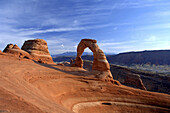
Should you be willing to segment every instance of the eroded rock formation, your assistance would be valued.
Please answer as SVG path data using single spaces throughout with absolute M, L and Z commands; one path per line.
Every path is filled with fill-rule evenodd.
M 112 79 L 112 75 L 110 71 L 110 66 L 103 51 L 101 50 L 97 44 L 97 41 L 96 40 L 88 39 L 82 39 L 80 43 L 78 44 L 77 51 L 77 55 L 76 59 L 75 64 L 71 65 L 74 66 L 78 67 L 83 68 L 83 59 L 82 61 L 81 56 L 86 48 L 88 47 L 93 53 L 94 60 L 93 61 L 92 71 L 97 78 L 100 78 L 108 80 L 108 79 Z
M 40 63 L 52 64 L 54 63 L 51 56 L 50 55 L 49 50 L 48 52 L 48 47 L 46 41 L 42 39 L 34 39 L 36 40 L 31 40 L 25 41 L 25 42 L 22 47 L 22 49 L 21 49 L 15 44 L 16 45 L 10 44 L 9 43 L 3 51 L 4 53 L 9 54 L 13 56 L 15 56 L 21 58 L 25 58 L 30 59 L 36 61 L 38 61 Z
M 20 49 L 15 43 L 15 45 L 11 44 L 10 44 L 9 43 L 3 51 L 4 53 L 8 53 L 13 54 L 13 55 L 21 58 L 26 57 L 27 58 L 31 58 L 31 57 L 28 52 L 25 51 Z
M 45 40 L 41 39 L 37 39 L 33 40 L 29 40 L 25 41 L 21 49 L 28 52 L 33 58 L 34 60 L 39 62 L 42 63 L 53 63 L 52 57 L 51 56 L 48 50 L 47 42 Z

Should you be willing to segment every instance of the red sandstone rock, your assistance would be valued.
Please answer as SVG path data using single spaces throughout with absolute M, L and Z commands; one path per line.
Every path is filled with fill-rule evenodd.
M 13 49 L 21 49 L 15 44 L 13 47 Z
M 73 66 L 82 68 L 83 66 L 83 59 L 82 61 L 81 56 L 86 48 L 88 47 L 93 53 L 93 57 L 94 57 L 92 70 L 94 74 L 95 74 L 97 78 L 108 79 L 106 80 L 112 79 L 112 75 L 110 71 L 110 66 L 103 51 L 101 50 L 97 44 L 97 41 L 96 40 L 88 39 L 82 39 L 77 48 L 77 55 L 76 59 L 75 64 L 71 65 Z
M 6 47 L 3 52 L 8 53 L 21 58 L 25 58 L 34 60 L 39 62 L 40 63 L 47 63 L 49 64 L 54 63 L 52 59 L 52 58 L 49 53 L 47 44 L 45 40 L 41 39 L 34 39 L 36 40 L 31 40 L 25 41 L 24 45 L 22 46 L 22 50 L 15 44 L 16 45 L 10 44 L 9 43 Z
M 16 45 L 10 44 L 9 43 L 3 51 L 5 53 L 9 53 L 14 55 L 15 56 L 22 58 L 27 57 L 25 58 L 30 58 L 32 57 L 28 54 L 30 53 L 25 52 L 27 51 L 22 50 L 15 44 Z
M 52 63 L 54 63 L 50 54 L 48 50 L 47 42 L 45 40 L 41 39 L 37 39 L 33 40 L 29 40 L 25 41 L 25 42 L 22 47 L 21 49 L 26 51 L 34 58 L 32 59 L 41 63 L 49 63 L 47 64 Z
M 12 44 L 8 44 L 4 50 L 2 51 L 5 52 L 9 49 L 12 49 L 14 45 Z
M 0 49 L 0 55 L 2 55 L 2 51 Z

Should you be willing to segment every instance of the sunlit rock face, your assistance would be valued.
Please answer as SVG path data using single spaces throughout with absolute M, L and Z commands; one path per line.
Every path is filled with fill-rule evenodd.
M 83 68 L 83 59 L 82 61 L 81 57 L 85 49 L 88 47 L 93 53 L 94 60 L 93 61 L 92 71 L 96 76 L 98 78 L 108 79 L 112 79 L 112 75 L 110 71 L 110 66 L 103 51 L 101 50 L 97 44 L 97 41 L 92 39 L 82 39 L 78 45 L 77 50 L 77 55 L 76 59 L 75 64 L 71 65 L 73 66 Z
M 4 54 L 3 53 L 0 49 L 0 55 Z
M 45 40 L 41 39 L 36 39 L 34 40 L 29 40 L 25 41 L 21 49 L 28 52 L 31 56 L 32 56 L 33 60 L 37 61 L 41 63 L 53 63 L 52 57 L 51 56 L 48 50 L 47 42 Z
M 11 44 L 8 44 L 4 50 L 3 51 L 4 53 L 8 53 L 18 57 L 20 58 L 24 58 L 24 57 L 28 58 L 32 58 L 31 57 L 29 53 L 25 51 L 20 49 L 15 43 L 15 45 Z
M 9 43 L 3 51 L 4 53 L 9 54 L 13 56 L 15 56 L 19 58 L 26 58 L 31 60 L 38 61 L 40 63 L 52 64 L 54 63 L 50 54 L 48 50 L 47 42 L 45 40 L 41 39 L 34 39 L 36 40 L 31 40 L 25 41 L 21 49 L 15 44 L 16 45 L 10 44 Z

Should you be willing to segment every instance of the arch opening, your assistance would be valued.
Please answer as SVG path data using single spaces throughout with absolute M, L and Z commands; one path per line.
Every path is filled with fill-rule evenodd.
M 85 49 L 81 57 L 83 61 L 83 68 L 89 71 L 92 71 L 93 60 L 94 58 L 93 57 L 93 53 L 88 47 L 86 48 Z
M 110 71 L 110 66 L 103 51 L 101 50 L 97 44 L 97 41 L 92 39 L 82 39 L 78 45 L 77 50 L 77 56 L 75 62 L 72 66 L 77 67 L 83 68 L 83 61 L 81 57 L 85 49 L 88 48 L 93 52 L 93 58 L 92 71 L 96 73 L 94 74 L 96 74 L 98 78 L 110 78 L 108 79 L 112 78 L 111 79 L 113 78 L 112 75 Z

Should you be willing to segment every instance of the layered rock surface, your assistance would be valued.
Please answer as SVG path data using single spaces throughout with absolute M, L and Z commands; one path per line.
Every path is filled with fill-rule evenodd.
M 118 85 L 95 78 L 84 76 L 87 75 L 87 71 L 82 68 L 62 66 L 47 64 L 41 64 L 27 60 L 17 59 L 14 57 L 0 55 L 0 112 L 9 113 L 66 113 L 129 113 L 170 113 L 170 97 L 168 94 L 158 93 L 151 92 L 138 89 L 131 88 L 123 85 Z
M 52 57 L 51 56 L 48 50 L 47 42 L 45 40 L 41 39 L 37 39 L 33 40 L 29 40 L 25 41 L 21 49 L 28 52 L 33 58 L 34 60 L 39 62 L 42 63 L 53 63 Z
M 54 64 L 54 63 L 50 54 L 48 50 L 47 42 L 45 40 L 41 39 L 34 39 L 36 40 L 31 40 L 25 41 L 25 42 L 22 47 L 22 49 L 21 49 L 15 44 L 16 45 L 10 44 L 8 44 L 4 50 L 0 54 L 4 54 L 2 55 L 8 54 L 9 56 L 9 54 L 18 58 L 24 58 L 36 61 L 40 63 L 50 64 Z
M 5 53 L 9 53 L 14 55 L 15 56 L 22 58 L 31 58 L 30 54 L 25 51 L 20 49 L 15 43 L 15 45 L 11 44 L 8 44 L 4 50 L 2 51 Z
M 95 77 L 105 79 L 107 80 L 112 79 L 112 75 L 110 71 L 110 66 L 103 51 L 101 50 L 97 44 L 97 41 L 96 40 L 88 39 L 82 39 L 78 45 L 77 50 L 77 55 L 76 59 L 75 64 L 71 65 L 74 66 L 82 68 L 83 66 L 83 59 L 82 61 L 81 57 L 84 51 L 87 47 L 93 52 L 93 57 L 94 57 L 92 69 L 93 73 L 97 76 Z

